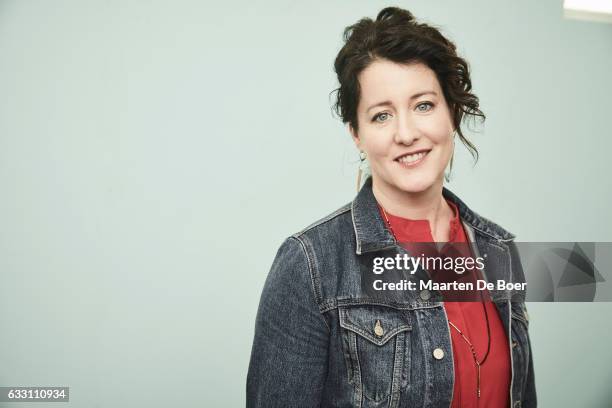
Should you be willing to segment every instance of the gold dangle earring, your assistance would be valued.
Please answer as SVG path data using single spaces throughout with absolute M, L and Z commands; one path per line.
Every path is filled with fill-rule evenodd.
M 360 151 L 360 162 L 358 171 L 357 184 L 356 188 L 357 192 L 359 192 L 361 184 L 361 178 L 365 161 L 367 157 L 367 155 L 364 151 Z
M 450 182 L 453 165 L 454 156 L 455 150 L 455 139 L 456 133 L 453 133 L 453 150 L 450 161 L 449 166 L 449 171 L 447 172 L 445 172 L 444 177 L 446 182 Z
M 454 151 L 451 157 L 449 167 L 449 171 L 446 173 L 445 173 L 444 177 L 446 181 L 446 182 L 450 182 L 452 170 L 453 165 L 454 153 Z

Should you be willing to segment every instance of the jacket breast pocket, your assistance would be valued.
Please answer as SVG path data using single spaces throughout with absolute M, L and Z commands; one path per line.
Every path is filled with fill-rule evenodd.
M 408 311 L 377 305 L 339 306 L 339 316 L 342 336 L 343 350 L 348 372 L 348 382 L 354 385 L 357 399 L 361 400 L 361 395 L 370 401 L 363 406 L 385 406 L 392 407 L 397 405 L 401 389 L 408 385 L 410 369 L 410 335 L 412 328 Z

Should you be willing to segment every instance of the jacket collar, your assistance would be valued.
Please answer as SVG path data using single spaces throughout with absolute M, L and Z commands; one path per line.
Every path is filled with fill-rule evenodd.
M 376 200 L 372 190 L 372 178 L 369 176 L 351 204 L 351 211 L 354 230 L 356 238 L 356 253 L 360 254 L 390 248 L 396 245 L 396 240 L 386 227 L 378 209 Z M 456 204 L 459 211 L 460 218 L 476 230 L 498 241 L 510 241 L 516 237 L 498 225 L 474 212 L 461 200 L 453 193 L 443 186 L 443 196 Z

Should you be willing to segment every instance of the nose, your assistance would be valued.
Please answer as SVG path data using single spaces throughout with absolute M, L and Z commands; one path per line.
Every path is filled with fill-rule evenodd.
M 418 129 L 406 114 L 399 114 L 398 120 L 396 121 L 397 127 L 395 130 L 395 135 L 394 139 L 397 144 L 403 144 L 408 146 L 414 143 L 421 136 Z

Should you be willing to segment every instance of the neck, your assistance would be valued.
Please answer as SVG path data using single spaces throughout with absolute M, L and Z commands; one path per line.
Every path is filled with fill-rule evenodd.
M 442 195 L 443 184 L 441 179 L 429 188 L 420 192 L 407 192 L 388 185 L 373 178 L 372 191 L 377 201 L 387 213 L 392 215 L 415 220 L 428 220 L 433 237 L 437 241 L 444 241 L 448 240 L 449 224 L 454 213 Z

